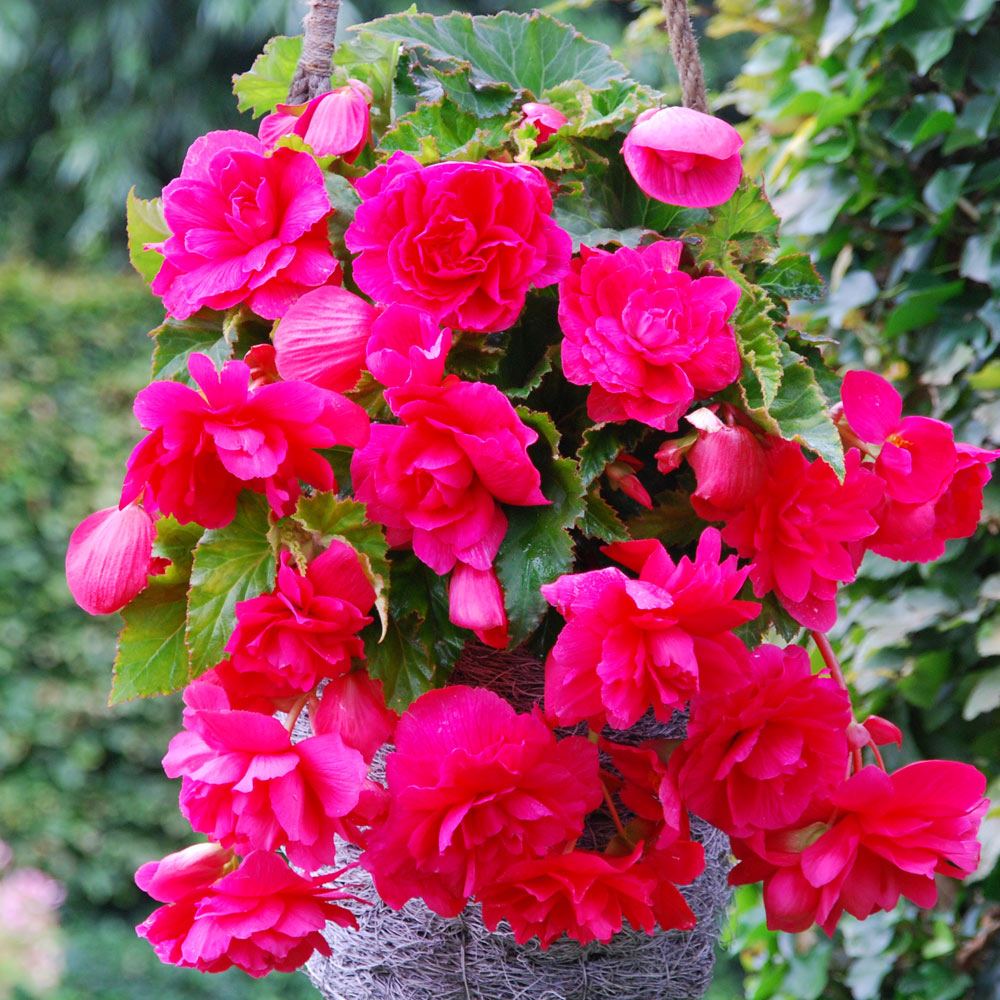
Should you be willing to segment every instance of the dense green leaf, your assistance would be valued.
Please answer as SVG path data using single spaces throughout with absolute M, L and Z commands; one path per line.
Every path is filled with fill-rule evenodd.
M 355 27 L 348 38 L 338 39 L 333 58 L 335 76 L 342 84 L 356 78 L 370 87 L 373 96 L 372 121 L 373 130 L 378 134 L 388 125 L 392 114 L 394 84 L 399 58 L 399 46 L 396 42 L 375 36 L 361 28 Z
M 221 318 L 216 314 L 209 314 L 202 319 L 199 314 L 186 320 L 167 319 L 162 325 L 151 332 L 155 342 L 152 358 L 151 379 L 156 380 L 170 380 L 193 384 L 188 371 L 188 359 L 192 353 L 203 353 L 208 355 L 218 367 L 231 357 L 232 350 L 224 332 Z
M 130 263 L 147 283 L 152 282 L 159 271 L 163 261 L 163 255 L 155 250 L 145 248 L 146 244 L 153 244 L 161 242 L 169 236 L 170 232 L 163 215 L 162 200 L 158 198 L 147 200 L 137 198 L 134 187 L 129 190 L 126 201 L 126 215 L 127 235 Z
M 633 121 L 642 111 L 658 106 L 664 96 L 632 80 L 614 80 L 604 89 L 595 91 L 581 86 L 575 82 L 562 84 L 547 91 L 546 100 L 565 114 L 570 120 L 563 128 L 566 134 L 584 138 L 608 139 L 618 128 Z
M 245 491 L 240 497 L 236 518 L 226 527 L 206 531 L 195 551 L 188 602 L 189 607 L 187 637 L 193 677 L 209 669 L 222 658 L 224 648 L 235 626 L 235 607 L 238 602 L 260 595 L 273 587 L 275 576 L 275 554 L 270 535 L 269 505 L 261 495 Z
M 589 487 L 603 472 L 608 463 L 612 461 L 624 447 L 624 426 L 620 424 L 606 423 L 592 426 L 583 432 L 583 441 L 578 452 L 581 481 L 585 487 Z
M 457 106 L 445 98 L 437 102 L 421 104 L 416 110 L 399 118 L 380 141 L 379 148 L 386 152 L 402 151 L 411 154 L 422 163 L 433 163 L 444 159 L 457 160 L 484 160 L 510 140 L 506 119 L 502 117 L 482 118 Z
M 762 271 L 756 283 L 779 298 L 800 299 L 814 301 L 822 297 L 823 283 L 808 254 L 794 251 L 782 255 Z
M 445 69 L 434 67 L 428 67 L 429 78 L 421 83 L 420 91 L 433 100 L 442 95 L 469 113 L 482 118 L 489 118 L 506 115 L 512 110 L 518 92 L 508 84 L 495 82 L 489 83 L 474 83 L 472 66 L 466 65 Z
M 583 489 L 576 462 L 558 456 L 558 433 L 549 416 L 519 407 L 518 413 L 524 423 L 539 432 L 540 440 L 530 448 L 530 455 L 542 473 L 542 492 L 551 503 L 544 507 L 507 507 L 508 529 L 496 561 L 497 572 L 505 593 L 512 645 L 518 645 L 530 636 L 541 620 L 547 605 L 539 590 L 540 586 L 573 569 L 573 543 L 568 532 L 583 515 Z
M 238 100 L 238 107 L 241 112 L 249 110 L 257 117 L 272 112 L 278 104 L 286 101 L 289 89 L 302 48 L 302 36 L 276 36 L 269 40 L 249 71 L 234 77 L 233 91 Z
M 185 581 L 189 578 L 194 549 L 204 532 L 203 528 L 195 523 L 181 524 L 171 516 L 160 516 L 156 522 L 156 534 L 153 551 L 154 556 L 165 558 L 171 562 L 175 572 L 182 574 Z
M 692 508 L 689 495 L 680 491 L 667 491 L 654 496 L 654 507 L 628 520 L 627 524 L 628 530 L 633 538 L 657 538 L 668 546 L 688 544 L 699 536 L 705 523 L 697 516 Z
M 766 295 L 756 288 L 745 283 L 741 296 L 731 321 L 743 360 L 752 372 L 760 391 L 762 404 L 765 408 L 771 406 L 777 396 L 783 376 L 782 351 L 782 342 L 775 324 L 769 314 L 770 303 Z
M 584 499 L 584 513 L 579 525 L 580 530 L 587 536 L 609 543 L 628 540 L 630 537 L 627 529 L 616 512 L 600 494 L 599 489 L 595 487 L 588 492 Z
M 745 177 L 731 198 L 713 210 L 708 221 L 695 227 L 692 233 L 703 241 L 698 255 L 707 261 L 722 261 L 731 254 L 730 241 L 741 242 L 759 237 L 771 237 L 777 232 L 779 220 L 761 187 Z

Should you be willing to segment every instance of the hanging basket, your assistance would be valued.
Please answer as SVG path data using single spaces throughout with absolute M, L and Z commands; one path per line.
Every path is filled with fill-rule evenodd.
M 397 911 L 381 902 L 365 870 L 356 868 L 343 880 L 356 886 L 359 896 L 376 901 L 371 905 L 349 905 L 358 918 L 358 930 L 329 925 L 324 933 L 332 948 L 329 958 L 316 954 L 304 970 L 326 1000 L 696 1000 L 707 991 L 713 973 L 715 948 L 731 893 L 726 881 L 730 866 L 729 843 L 725 834 L 705 822 L 692 817 L 692 835 L 705 849 L 705 870 L 692 885 L 680 888 L 699 921 L 693 931 L 621 932 L 606 945 L 596 943 L 584 946 L 564 937 L 543 951 L 536 938 L 520 946 L 505 923 L 492 933 L 484 925 L 478 904 L 470 904 L 457 918 L 440 918 L 420 900 L 412 900 Z M 518 651 L 499 652 L 471 643 L 458 663 L 450 681 L 490 688 L 524 712 L 540 701 L 544 675 L 539 661 Z M 652 737 L 683 738 L 687 720 L 680 714 L 667 726 L 647 717 L 626 733 L 615 733 L 616 741 L 633 744 Z M 601 846 L 611 835 L 611 820 L 599 812 L 586 832 L 582 846 Z M 349 864 L 361 853 L 352 845 L 340 843 L 337 865 Z M 373 762 L 373 777 L 382 777 L 387 747 Z

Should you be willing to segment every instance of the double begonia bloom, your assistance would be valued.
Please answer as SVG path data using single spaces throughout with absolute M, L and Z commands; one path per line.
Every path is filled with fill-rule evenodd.
M 854 581 L 863 548 L 857 544 L 877 531 L 876 511 L 883 498 L 884 485 L 877 476 L 862 465 L 857 449 L 847 452 L 845 478 L 841 484 L 835 472 L 823 459 L 807 460 L 798 444 L 770 437 L 767 442 L 767 476 L 759 492 L 738 511 L 717 509 L 696 490 L 691 500 L 697 514 L 709 520 L 726 520 L 721 537 L 744 558 L 752 560 L 750 576 L 757 597 L 773 591 L 792 617 L 807 628 L 828 631 L 836 621 L 836 593 L 839 584 Z
M 832 678 L 812 673 L 808 655 L 802 647 L 762 645 L 753 652 L 742 685 L 717 693 L 699 695 L 693 701 L 687 737 L 670 758 L 670 771 L 675 775 L 681 797 L 690 810 L 733 836 L 749 836 L 753 831 L 785 827 L 799 819 L 815 798 L 827 795 L 844 780 L 849 758 L 847 730 L 852 718 L 849 696 Z
M 622 153 L 630 173 L 642 191 L 652 198 L 668 204 L 694 208 L 709 208 L 726 202 L 736 190 L 742 176 L 742 165 L 739 152 L 744 142 L 733 126 L 718 118 L 686 107 L 670 107 L 641 113 L 622 144 Z
M 385 308 L 372 325 L 371 334 L 366 346 L 366 362 L 369 370 L 376 380 L 386 387 L 385 398 L 395 413 L 408 396 L 408 390 L 424 386 L 437 386 L 442 381 L 448 352 L 452 343 L 451 331 L 440 326 L 428 312 L 397 302 Z
M 371 762 L 378 750 L 392 740 L 398 720 L 398 714 L 387 707 L 382 681 L 371 678 L 362 668 L 332 679 L 324 686 L 319 708 L 311 722 L 316 735 L 335 733 L 343 740 L 344 744 L 359 751 L 367 763 Z
M 345 542 L 333 540 L 328 548 L 310 562 L 304 574 L 298 571 L 289 552 L 282 551 L 274 591 L 236 604 L 236 627 L 225 648 L 231 658 L 215 668 L 235 707 L 262 709 L 262 700 L 278 701 L 312 691 L 321 679 L 340 676 L 351 669 L 352 659 L 364 657 L 363 643 L 357 633 L 374 619 L 368 615 L 377 597 L 355 550 Z
M 676 431 L 679 419 L 694 400 L 715 393 L 732 383 L 740 374 L 741 362 L 733 330 L 728 322 L 739 300 L 740 288 L 728 278 L 716 276 L 693 277 L 678 269 L 683 243 L 663 240 L 639 249 L 623 247 L 613 252 L 583 247 L 560 285 L 558 317 L 563 334 L 562 357 L 564 376 L 575 385 L 591 385 L 586 408 L 592 420 L 618 422 L 633 419 L 665 431 Z
M 168 900 L 135 929 L 138 935 L 149 940 L 161 962 L 215 974 L 235 966 L 256 979 L 274 971 L 291 972 L 303 965 L 315 951 L 328 956 L 331 950 L 321 932 L 329 921 L 343 927 L 357 927 L 356 917 L 339 902 L 357 897 L 326 887 L 325 883 L 334 876 L 311 878 L 300 876 L 275 854 L 256 850 L 234 871 L 177 900 Z
M 372 833 L 361 864 L 372 874 L 381 899 L 396 909 L 413 897 L 422 897 L 430 908 L 442 916 L 456 916 L 474 893 L 490 885 L 516 862 L 556 853 L 581 835 L 585 816 L 602 802 L 596 746 L 580 736 L 558 740 L 538 714 L 517 714 L 505 700 L 485 689 L 455 685 L 423 694 L 402 717 L 396 731 L 395 751 L 387 757 L 386 778 L 390 800 L 387 818 Z
M 370 108 L 373 96 L 369 87 L 360 81 L 351 79 L 349 84 L 318 96 L 306 103 L 297 105 L 277 104 L 275 111 L 262 119 L 258 131 L 260 141 L 271 148 L 285 135 L 295 135 L 303 139 L 317 156 L 337 156 L 349 164 L 354 162 L 368 143 L 371 135 Z
M 174 516 L 180 523 L 196 522 L 207 528 L 223 527 L 235 517 L 239 493 L 246 488 L 265 494 L 273 510 L 282 517 L 291 513 L 300 494 L 300 478 L 320 491 L 337 487 L 331 465 L 315 451 L 337 445 L 361 446 L 368 440 L 369 418 L 361 407 L 336 393 L 299 381 L 273 383 L 251 388 L 251 368 L 241 361 L 227 361 L 219 373 L 208 356 L 196 353 L 190 356 L 188 368 L 200 391 L 176 381 L 155 381 L 137 394 L 134 409 L 137 420 L 150 433 L 138 443 L 129 458 L 121 500 L 123 506 L 142 496 L 145 509 Z
M 172 738 L 162 764 L 169 778 L 182 778 L 179 807 L 194 829 L 243 854 L 253 850 L 273 850 L 282 845 L 293 863 L 311 872 L 334 861 L 334 834 L 355 838 L 351 813 L 358 805 L 366 778 L 366 764 L 360 752 L 346 746 L 336 733 L 310 737 L 293 745 L 288 731 L 276 718 L 261 713 L 230 709 L 224 690 L 212 683 L 193 682 L 185 691 L 184 731 Z
M 397 151 L 387 163 L 374 169 L 355 185 L 363 200 L 344 236 L 348 249 L 359 255 L 353 262 L 353 277 L 360 289 L 380 303 L 401 302 L 422 308 L 446 326 L 479 333 L 502 331 L 513 325 L 522 310 L 528 290 L 552 285 L 566 272 L 572 249 L 570 236 L 552 220 L 552 197 L 543 174 L 532 166 L 491 162 L 444 162 L 422 167 L 410 156 Z
M 699 641 L 722 636 L 759 614 L 759 604 L 735 599 L 750 570 L 737 568 L 735 556 L 722 559 L 720 533 L 711 527 L 702 533 L 694 561 L 684 556 L 676 565 L 661 544 L 654 540 L 617 543 L 603 550 L 617 561 L 640 574 L 637 580 L 614 568 L 564 576 L 541 588 L 543 596 L 567 619 L 545 665 L 545 703 L 547 715 L 562 726 L 588 720 L 594 729 L 606 723 L 621 730 L 631 726 L 650 709 L 664 722 L 697 692 L 699 685 Z
M 164 261 L 150 288 L 161 297 L 168 314 L 182 320 L 204 307 L 222 311 L 242 303 L 266 319 L 278 319 L 303 292 L 339 278 L 339 265 L 332 252 L 327 231 L 327 218 L 333 210 L 319 166 L 310 154 L 281 148 L 269 156 L 259 139 L 239 131 L 215 131 L 196 140 L 187 152 L 180 177 L 170 182 L 163 191 L 163 213 L 172 235 L 152 248 L 164 254 Z
M 344 393 L 355 387 L 365 367 L 366 347 L 378 312 L 369 302 L 339 286 L 325 286 L 306 293 L 291 306 L 272 331 L 277 371 L 286 380 L 303 380 L 326 389 Z
M 163 571 L 165 561 L 152 556 L 155 531 L 153 520 L 143 508 L 135 503 L 121 507 L 104 508 L 88 516 L 75 528 L 69 540 L 65 563 L 67 584 L 76 603 L 90 615 L 113 614 L 129 603 L 147 587 L 149 575 Z
M 484 924 L 494 932 L 502 919 L 508 922 L 519 945 L 537 936 L 543 950 L 564 934 L 583 945 L 598 941 L 605 944 L 626 925 L 651 935 L 657 928 L 690 930 L 697 923 L 693 913 L 672 882 L 689 883 L 704 869 L 702 846 L 690 842 L 680 864 L 675 864 L 672 878 L 642 857 L 643 848 L 640 843 L 629 855 L 616 857 L 577 849 L 513 864 L 481 892 Z
M 544 143 L 569 121 L 568 117 L 558 109 L 549 104 L 541 102 L 527 102 L 522 105 L 522 122 L 530 124 L 537 129 L 537 143 L 540 145 Z
M 981 849 L 975 837 L 989 804 L 983 797 L 987 778 L 972 765 L 932 759 L 911 764 L 889 775 L 873 765 L 864 768 L 843 783 L 827 800 L 812 807 L 794 827 L 733 841 L 733 850 L 741 862 L 729 876 L 734 885 L 763 880 L 768 928 L 800 933 L 817 922 L 830 934 L 844 910 L 860 920 L 896 905 L 901 895 L 926 909 L 937 902 L 936 874 L 962 879 L 977 869 Z

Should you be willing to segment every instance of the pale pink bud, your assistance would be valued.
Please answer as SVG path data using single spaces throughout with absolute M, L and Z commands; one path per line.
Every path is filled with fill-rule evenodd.
M 362 669 L 331 679 L 323 689 L 321 703 L 312 723 L 315 735 L 338 734 L 345 745 L 359 751 L 368 764 L 381 746 L 392 740 L 398 718 L 395 712 L 387 708 L 382 683 L 373 679 Z
M 152 517 L 138 505 L 133 504 L 121 509 L 115 507 L 105 508 L 85 518 L 71 534 L 66 556 L 66 576 L 69 589 L 77 604 L 89 614 L 110 614 L 123 608 L 147 586 L 149 574 L 158 568 L 151 555 L 155 532 Z
M 622 151 L 627 167 L 640 189 L 650 197 L 668 204 L 694 208 L 705 208 L 722 204 L 732 196 L 743 176 L 739 151 L 744 141 L 733 127 L 721 119 L 685 107 L 669 107 L 645 112 L 639 116 L 623 143 Z
M 190 846 L 156 861 L 146 863 L 136 871 L 135 880 L 137 886 L 155 900 L 165 903 L 173 903 L 192 895 L 202 893 L 223 875 L 227 866 L 233 860 L 233 852 L 215 843 L 204 843 Z
M 454 624 L 473 630 L 481 641 L 495 648 L 505 648 L 508 640 L 508 622 L 505 609 L 503 592 L 494 570 L 480 570 L 459 561 L 452 572 L 449 589 L 449 617 Z
M 697 434 L 691 434 L 680 438 L 669 439 L 663 443 L 655 455 L 658 469 L 663 475 L 667 475 L 679 468 L 687 453 L 697 440 Z
M 545 142 L 569 120 L 566 115 L 553 106 L 542 102 L 529 102 L 522 105 L 523 121 L 532 124 L 538 131 L 537 142 L 540 144 Z
M 750 430 L 741 426 L 730 426 L 723 423 L 708 410 L 699 410 L 687 418 L 699 428 L 699 438 L 687 453 L 687 458 L 696 476 L 697 486 L 694 497 L 705 502 L 717 511 L 736 511 L 752 501 L 762 487 L 766 476 L 766 459 L 764 450 Z
M 871 742 L 878 746 L 892 744 L 901 747 L 903 740 L 902 732 L 895 724 L 877 715 L 871 715 L 862 724 L 871 737 Z
M 364 299 L 338 286 L 326 285 L 306 293 L 295 302 L 276 325 L 272 333 L 277 371 L 284 380 L 304 380 L 326 389 L 343 392 L 354 388 L 365 366 L 365 349 L 378 311 Z
M 645 508 L 652 509 L 653 503 L 649 494 L 638 478 L 635 473 L 643 468 L 642 462 L 630 455 L 621 452 L 617 458 L 606 467 L 605 472 L 613 488 L 618 489 Z

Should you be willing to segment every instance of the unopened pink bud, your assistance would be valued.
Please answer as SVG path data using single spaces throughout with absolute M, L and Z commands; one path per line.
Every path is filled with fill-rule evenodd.
M 537 102 L 529 102 L 522 105 L 523 121 L 531 124 L 538 130 L 537 140 L 539 144 L 544 143 L 569 120 L 566 115 L 553 106 L 545 103 Z
M 618 489 L 647 509 L 652 509 L 653 503 L 649 494 L 634 472 L 642 468 L 642 463 L 631 456 L 622 454 L 607 466 L 605 471 L 613 488 Z
M 751 502 L 763 485 L 766 474 L 765 452 L 752 432 L 741 426 L 720 425 L 716 430 L 700 433 L 698 440 L 687 454 L 688 461 L 695 473 L 697 484 L 694 496 L 721 511 L 736 511 Z
M 481 641 L 496 648 L 504 648 L 507 643 L 508 621 L 505 608 L 503 591 L 494 569 L 480 570 L 459 561 L 452 572 L 449 589 L 449 614 L 451 622 L 462 627 L 472 629 Z
M 146 863 L 139 868 L 135 875 L 135 883 L 154 900 L 166 903 L 176 902 L 186 897 L 203 892 L 223 875 L 227 866 L 233 860 L 233 852 L 215 843 L 204 843 L 194 845 L 168 855 L 160 860 Z

